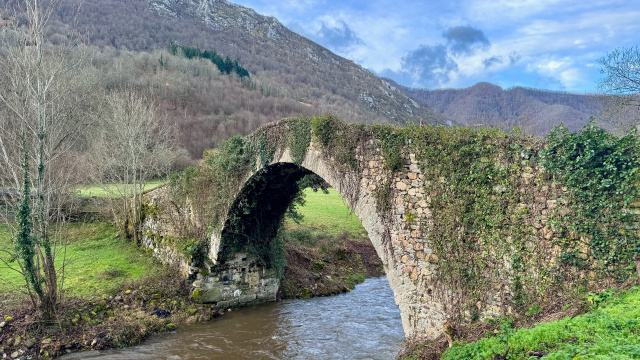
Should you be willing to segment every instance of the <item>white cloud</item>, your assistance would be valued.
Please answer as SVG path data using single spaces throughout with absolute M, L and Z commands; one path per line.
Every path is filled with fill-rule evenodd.
M 259 12 L 275 16 L 286 25 L 301 24 L 296 29 L 342 55 L 378 72 L 402 72 L 403 59 L 423 46 L 434 47 L 448 44 L 442 36 L 443 32 L 452 27 L 471 27 L 482 30 L 491 46 L 476 48 L 473 53 L 462 53 L 450 55 L 457 65 L 457 70 L 431 69 L 436 74 L 447 74 L 448 81 L 441 86 L 470 86 L 475 81 L 499 79 L 508 87 L 517 84 L 525 84 L 538 76 L 554 86 L 571 89 L 594 89 L 597 72 L 595 60 L 618 46 L 634 46 L 640 44 L 640 10 L 634 0 L 456 0 L 445 2 L 420 1 L 372 0 L 366 2 L 351 0 L 336 2 L 325 0 L 284 0 L 276 3 L 266 0 L 233 0 L 255 8 Z M 346 47 L 339 41 L 344 34 Z M 414 62 L 414 74 L 419 71 Z M 360 39 L 350 43 L 347 39 Z

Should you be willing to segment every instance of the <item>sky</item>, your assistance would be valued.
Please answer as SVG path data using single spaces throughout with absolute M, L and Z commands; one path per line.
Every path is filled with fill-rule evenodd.
M 252 8 L 260 14 L 274 16 L 290 29 L 316 42 L 337 54 L 353 61 L 381 76 L 388 77 L 403 85 L 418 88 L 465 88 L 482 81 L 494 83 L 506 89 L 517 86 L 582 93 L 596 93 L 598 80 L 602 77 L 598 60 L 617 47 L 634 47 L 640 45 L 640 0 L 430 0 L 426 1 L 396 0 L 229 0 L 235 3 Z

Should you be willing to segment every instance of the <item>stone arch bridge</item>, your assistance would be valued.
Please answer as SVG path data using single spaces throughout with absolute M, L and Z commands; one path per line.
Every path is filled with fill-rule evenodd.
M 307 174 L 317 174 L 341 195 L 361 221 L 382 261 L 408 337 L 434 338 L 442 334 L 445 323 L 465 321 L 486 316 L 500 316 L 517 311 L 518 301 L 525 297 L 530 304 L 544 300 L 544 290 L 554 286 L 548 279 L 560 253 L 552 241 L 556 236 L 546 225 L 547 217 L 557 205 L 556 199 L 563 189 L 553 185 L 533 160 L 537 151 L 535 141 L 518 139 L 494 141 L 507 135 L 486 136 L 484 140 L 465 130 L 430 128 L 424 137 L 400 136 L 410 130 L 381 126 L 347 125 L 331 117 L 309 119 L 287 119 L 262 127 L 248 137 L 231 139 L 222 149 L 209 151 L 200 165 L 173 179 L 171 184 L 147 194 L 147 214 L 143 231 L 143 243 L 164 261 L 178 264 L 193 281 L 193 298 L 227 307 L 275 300 L 279 284 L 276 267 L 269 255 L 276 232 L 273 219 L 281 219 L 297 189 L 297 182 Z M 476 246 L 482 240 L 468 241 L 476 236 L 459 221 L 458 229 L 446 233 L 458 235 L 443 239 L 439 219 L 445 219 L 442 206 L 449 179 L 446 171 L 446 159 L 433 168 L 422 159 L 430 146 L 419 147 L 418 141 L 430 141 L 435 145 L 451 141 L 437 137 L 459 131 L 494 149 L 495 158 L 470 159 L 471 163 L 486 163 L 489 168 L 508 169 L 508 176 L 484 184 L 484 195 L 469 193 L 474 205 L 480 196 L 503 205 L 493 210 L 506 214 L 500 225 L 492 225 L 503 239 L 484 248 Z M 512 154 L 511 158 L 500 156 L 503 150 Z M 475 225 L 478 232 L 484 231 L 485 225 Z M 259 220 L 266 216 L 271 220 L 266 223 Z M 426 130 L 414 128 L 420 134 Z

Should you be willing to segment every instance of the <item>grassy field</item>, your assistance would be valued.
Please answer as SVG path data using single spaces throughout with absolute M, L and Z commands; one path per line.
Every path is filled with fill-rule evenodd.
M 78 196 L 83 197 L 119 197 L 124 191 L 123 184 L 107 184 L 103 186 L 82 186 L 77 189 Z M 150 182 L 145 186 L 143 191 L 147 191 L 155 188 L 162 185 L 167 181 L 164 180 L 155 180 Z
M 288 229 L 294 229 L 302 227 L 311 229 L 316 232 L 324 232 L 335 235 L 346 231 L 355 235 L 367 236 L 366 232 L 357 216 L 352 212 L 339 194 L 333 189 L 329 189 L 329 194 L 325 194 L 320 191 L 315 192 L 310 189 L 305 189 L 306 204 L 298 210 L 304 217 L 303 222 L 298 225 L 288 219 L 286 225 Z
M 66 259 L 64 278 L 64 283 L 68 296 L 89 297 L 95 295 L 109 294 L 119 290 L 123 283 L 152 275 L 161 269 L 162 265 L 130 242 L 119 237 L 115 226 L 105 223 L 72 223 L 65 226 L 63 230 L 69 243 L 64 254 L 60 252 L 57 258 L 60 267 L 64 255 Z M 352 234 L 366 236 L 359 219 L 349 209 L 336 190 L 330 189 L 328 194 L 307 189 L 306 194 L 307 203 L 299 209 L 304 217 L 302 224 L 286 223 L 289 229 L 308 229 L 313 233 L 324 233 L 336 235 L 346 231 Z M 0 264 L 0 293 L 14 293 L 24 284 L 21 275 Z M 0 229 L 0 249 L 12 249 L 11 233 L 7 225 L 1 224 Z M 96 187 L 81 189 L 85 196 L 106 196 L 103 189 Z M 0 258 L 7 259 L 7 254 L 0 253 Z M 158 186 L 163 182 L 154 182 L 152 186 Z
M 130 242 L 119 237 L 117 230 L 114 226 L 106 223 L 73 223 L 65 226 L 64 230 L 70 243 L 66 248 L 66 254 L 59 250 L 57 258 L 58 266 L 61 266 L 63 257 L 66 257 L 64 276 L 64 288 L 68 290 L 67 296 L 89 297 L 110 294 L 118 291 L 126 282 L 153 275 L 162 269 L 162 265 L 145 252 Z M 24 281 L 21 275 L 0 264 L 0 293 L 14 293 L 23 286 Z M 12 249 L 11 233 L 8 227 L 3 224 L 0 228 L 0 249 Z M 0 258 L 7 259 L 7 254 L 0 253 Z

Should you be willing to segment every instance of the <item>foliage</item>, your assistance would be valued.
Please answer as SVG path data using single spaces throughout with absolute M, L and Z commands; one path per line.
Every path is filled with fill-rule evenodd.
M 285 251 L 285 244 L 284 246 L 285 239 L 284 228 L 281 224 L 275 237 L 269 244 L 269 253 L 270 263 L 271 267 L 275 269 L 277 278 L 281 279 L 283 278 L 286 264 Z
M 615 275 L 623 280 L 628 276 L 633 259 L 640 254 L 640 239 L 633 229 L 638 220 L 638 215 L 628 210 L 638 200 L 639 192 L 637 186 L 639 175 L 638 171 L 640 143 L 636 134 L 632 133 L 622 138 L 618 138 L 595 126 L 593 122 L 578 133 L 570 133 L 562 126 L 557 127 L 547 138 L 549 143 L 541 153 L 541 164 L 554 176 L 554 180 L 566 186 L 569 190 L 558 201 L 570 203 L 570 212 L 556 211 L 552 224 L 559 233 L 564 252 L 561 257 L 564 263 L 577 267 L 589 266 L 594 269 L 603 271 L 608 275 Z
M 309 147 L 311 139 L 311 124 L 310 119 L 304 118 L 290 124 L 290 133 L 288 143 L 294 163 L 298 165 L 301 165 L 306 155 L 307 149 Z
M 533 305 L 532 307 L 531 305 L 525 313 L 526 316 L 532 316 L 538 313 L 542 312 L 542 308 L 538 305 Z
M 352 169 L 357 169 L 356 148 L 359 142 L 365 136 L 365 129 L 364 125 L 350 125 L 343 122 L 333 115 L 317 116 L 311 119 L 311 126 L 314 139 L 321 143 L 329 153 L 337 159 L 340 164 L 347 165 Z
M 522 226 L 523 213 L 518 204 L 531 204 L 534 198 L 526 192 L 519 191 L 522 170 L 536 165 L 532 157 L 522 158 L 523 152 L 536 154 L 536 147 L 532 140 L 516 134 L 510 135 L 498 130 L 481 130 L 476 132 L 466 128 L 424 127 L 411 126 L 404 129 L 405 134 L 396 135 L 393 139 L 406 138 L 424 176 L 424 188 L 430 199 L 429 207 L 432 213 L 429 230 L 429 236 L 438 259 L 437 277 L 441 286 L 452 290 L 455 296 L 450 299 L 453 314 L 468 311 L 475 316 L 483 310 L 475 307 L 476 302 L 484 303 L 493 285 L 503 279 L 504 273 L 510 273 L 514 280 L 512 297 L 506 294 L 499 295 L 513 301 L 516 306 L 524 304 L 528 295 L 540 296 L 544 288 L 543 282 L 534 281 L 535 273 L 526 269 L 542 267 L 535 265 L 538 260 L 534 257 L 523 259 L 512 258 L 514 253 L 522 252 L 526 247 L 527 240 L 534 235 L 529 228 Z M 505 259 L 511 259 L 510 269 L 498 270 L 504 267 Z
M 380 147 L 382 154 L 385 159 L 384 169 L 395 171 L 401 171 L 404 165 L 403 153 L 407 144 L 408 135 L 408 131 L 403 131 L 399 128 L 388 125 L 372 125 L 371 130 Z
M 182 253 L 188 260 L 192 266 L 201 267 L 203 266 L 207 255 L 208 249 L 208 241 L 199 241 L 194 239 L 188 238 L 189 239 L 184 239 L 180 242 L 179 247 Z
M 474 343 L 455 343 L 453 347 L 443 354 L 442 359 L 493 359 L 508 352 L 507 359 L 531 359 L 530 352 L 545 353 L 544 359 L 627 359 L 640 357 L 640 337 L 636 336 L 640 328 L 640 290 L 636 287 L 617 296 L 607 296 L 594 311 L 578 317 L 568 317 L 562 320 L 544 323 L 530 329 L 522 329 L 515 331 L 504 327 L 493 336 L 488 336 Z
M 207 59 L 217 66 L 220 71 L 221 72 L 228 75 L 234 72 L 241 78 L 249 78 L 250 76 L 248 70 L 239 65 L 238 60 L 231 60 L 229 56 L 223 59 L 215 50 L 208 50 L 202 51 L 198 48 L 178 45 L 174 43 L 170 46 L 169 50 L 172 55 L 178 55 L 181 53 L 186 57 L 190 59 L 195 58 L 200 58 Z
M 24 269 L 24 275 L 27 282 L 27 286 L 29 290 L 33 290 L 40 299 L 43 296 L 42 283 L 42 276 L 36 262 L 36 247 L 37 243 L 32 234 L 32 230 L 33 226 L 31 218 L 31 210 L 30 201 L 31 195 L 29 173 L 28 169 L 29 165 L 29 156 L 25 150 L 23 166 L 24 170 L 24 179 L 22 191 L 22 197 L 17 215 L 18 228 L 18 232 L 15 237 L 14 244 L 17 254 L 22 261 Z

